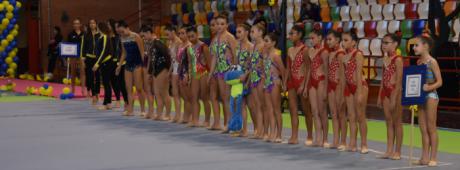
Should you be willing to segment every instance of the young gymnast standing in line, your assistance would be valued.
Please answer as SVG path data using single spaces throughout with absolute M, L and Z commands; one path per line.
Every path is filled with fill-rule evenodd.
M 298 114 L 298 102 L 301 102 L 302 109 L 305 116 L 305 121 L 307 129 L 307 138 L 305 142 L 306 146 L 312 145 L 313 138 L 312 133 L 313 124 L 312 115 L 310 111 L 310 104 L 308 98 L 306 94 L 302 94 L 304 91 L 307 78 L 309 74 L 309 61 L 307 53 L 308 48 L 303 42 L 304 34 L 302 26 L 296 25 L 291 30 L 289 34 L 289 39 L 293 42 L 294 46 L 288 49 L 287 66 L 287 77 L 286 86 L 288 93 L 289 107 L 291 119 L 292 134 L 288 142 L 290 144 L 298 144 L 298 129 L 299 125 Z
M 83 64 L 84 69 L 85 67 L 86 86 L 88 93 L 91 93 L 92 99 L 92 105 L 96 106 L 99 98 L 100 88 L 100 71 L 92 71 L 93 67 L 97 60 L 96 57 L 96 40 L 100 38 L 100 34 L 97 28 L 97 23 L 95 19 L 89 19 L 89 26 L 90 30 L 86 32 L 82 39 L 81 48 L 81 53 Z
M 235 58 L 232 63 L 234 63 L 240 67 L 245 74 L 241 76 L 241 79 L 244 85 L 242 108 L 243 128 L 240 134 L 241 137 L 246 137 L 248 136 L 247 131 L 247 114 L 248 98 L 247 96 L 249 92 L 249 88 L 247 84 L 248 73 L 250 50 L 253 49 L 253 45 L 249 40 L 249 35 L 250 29 L 251 27 L 247 24 L 239 24 L 237 28 L 236 35 L 238 42 Z M 252 118 L 255 129 L 257 122 L 254 121 L 255 119 L 253 116 Z M 251 113 L 253 113 L 253 108 L 250 108 Z
M 191 111 L 192 113 L 191 104 L 191 98 L 190 83 L 189 60 L 187 56 L 187 50 L 190 46 L 191 44 L 188 39 L 186 30 L 187 26 L 182 26 L 182 27 L 178 29 L 178 36 L 180 39 L 182 43 L 179 44 L 177 52 L 177 57 L 179 64 L 178 68 L 179 84 L 179 93 L 184 102 L 184 113 L 182 118 L 183 119 L 179 122 L 183 124 L 188 124 L 188 126 L 195 126 L 191 120 Z
M 439 97 L 436 90 L 442 86 L 443 82 L 441 75 L 440 68 L 437 61 L 430 55 L 430 51 L 434 44 L 433 40 L 431 39 L 429 35 L 425 34 L 417 38 L 417 43 L 414 48 L 415 54 L 421 57 L 417 60 L 417 65 L 427 65 L 426 81 L 423 86 L 423 90 L 427 93 L 425 105 L 420 105 L 419 114 L 419 123 L 422 136 L 422 155 L 419 161 L 414 162 L 420 165 L 437 166 L 437 161 L 438 139 L 436 123 L 437 121 L 437 109 L 439 101 Z
M 314 120 L 315 128 L 315 137 L 313 145 L 328 148 L 330 147 L 328 141 L 328 116 L 326 110 L 327 91 L 326 86 L 326 78 L 328 67 L 328 57 L 329 53 L 327 48 L 323 47 L 323 36 L 321 31 L 316 29 L 310 34 L 310 38 L 314 46 L 308 50 L 309 59 L 311 64 L 309 78 L 307 86 L 308 93 Z
M 214 52 L 216 52 L 213 48 L 213 43 L 217 41 L 217 36 L 216 38 L 217 29 L 216 20 L 214 17 L 210 22 L 210 27 L 211 35 L 212 39 L 210 49 L 210 60 L 208 64 L 210 67 L 210 74 L 208 78 L 208 81 L 210 93 L 210 99 L 212 107 L 213 121 L 212 125 L 206 129 L 213 130 L 221 130 L 220 119 L 220 104 L 218 100 L 218 89 L 217 80 L 215 76 L 214 77 L 214 72 L 211 72 L 212 62 L 213 64 L 214 60 L 217 56 Z
M 145 119 L 149 119 L 153 117 L 154 111 L 154 101 L 155 97 L 153 92 L 154 84 L 153 78 L 149 75 L 148 70 L 148 65 L 150 60 L 154 57 L 152 52 L 151 50 L 154 42 L 153 38 L 146 38 L 145 34 L 148 34 L 149 29 L 151 33 L 151 27 L 147 26 L 143 25 L 145 26 L 142 26 L 139 34 L 143 40 L 144 46 L 144 50 L 143 52 L 144 58 L 142 70 L 143 84 L 144 96 L 146 96 L 147 102 L 148 110 L 146 113 L 144 108 L 140 108 L 145 112 L 140 112 Z
M 104 98 L 103 105 L 98 109 L 103 110 L 108 110 L 112 109 L 112 85 L 111 79 L 114 75 L 116 66 L 116 64 L 111 61 L 112 57 L 113 49 L 112 42 L 109 36 L 110 32 L 108 25 L 109 24 L 105 22 L 101 22 L 97 25 L 101 35 L 100 38 L 96 40 L 96 52 L 97 60 L 92 69 L 95 72 L 100 71 L 102 75 L 104 90 Z
M 230 115 L 230 110 L 229 106 L 230 94 L 229 86 L 225 83 L 224 78 L 224 74 L 230 67 L 231 61 L 234 56 L 234 52 L 236 48 L 237 42 L 231 33 L 228 32 L 228 19 L 225 14 L 221 14 L 215 18 L 216 22 L 216 39 L 212 42 L 211 47 L 212 52 L 214 56 L 212 59 L 211 66 L 210 70 L 214 75 L 217 80 L 218 91 L 222 101 L 224 114 L 224 127 L 223 131 L 228 132 L 227 126 Z
M 350 142 L 348 148 L 349 151 L 356 152 L 357 150 L 357 141 L 358 127 L 360 132 L 361 142 L 361 153 L 364 154 L 368 153 L 367 138 L 367 128 L 366 111 L 368 92 L 367 82 L 366 82 L 362 72 L 364 58 L 363 53 L 356 48 L 358 39 L 356 32 L 353 28 L 350 32 L 346 32 L 342 34 L 342 43 L 346 51 L 346 54 L 343 59 L 345 79 L 346 81 L 345 85 L 344 94 L 346 100 L 350 131 Z
M 183 43 L 182 42 L 181 40 L 177 35 L 176 28 L 173 26 L 169 25 L 165 27 L 165 32 L 168 38 L 168 47 L 170 52 L 171 58 L 171 64 L 170 71 L 172 92 L 173 102 L 174 100 L 175 115 L 171 122 L 176 123 L 177 123 L 181 120 L 182 116 L 181 105 L 181 101 L 179 93 L 179 74 L 178 76 L 179 62 L 178 53 L 179 45 Z
M 127 111 L 122 114 L 128 116 L 133 116 L 134 108 L 134 103 L 133 84 L 136 88 L 137 92 L 141 104 L 143 103 L 144 95 L 143 91 L 142 72 L 143 57 L 142 53 L 144 50 L 143 41 L 139 35 L 129 30 L 128 26 L 125 21 L 120 21 L 118 27 L 120 31 L 121 40 L 122 44 L 122 55 L 118 65 L 116 69 L 116 75 L 125 74 L 125 79 L 129 102 Z M 120 73 L 122 65 L 126 61 L 124 73 Z
M 343 92 L 344 86 L 344 72 L 342 62 L 342 60 L 345 54 L 345 50 L 342 49 L 340 45 L 341 37 L 341 33 L 334 31 L 330 31 L 327 36 L 326 41 L 330 49 L 328 64 L 328 75 L 327 88 L 328 102 L 331 115 L 332 119 L 333 137 L 333 143 L 331 148 L 335 148 L 342 149 L 346 147 L 347 125 L 347 119 L 345 113 L 345 108 Z
M 208 93 L 209 88 L 207 84 L 208 74 L 209 70 L 208 63 L 210 57 L 209 50 L 208 46 L 204 43 L 198 39 L 197 29 L 194 27 L 188 27 L 187 30 L 187 35 L 191 45 L 187 50 L 189 60 L 189 64 L 191 87 L 191 103 L 192 123 L 194 126 L 198 126 L 200 113 L 200 105 L 199 100 L 201 99 L 203 103 L 205 114 L 205 120 L 203 124 L 204 128 L 209 126 L 211 108 L 209 100 Z
M 378 106 L 383 107 L 386 122 L 387 130 L 387 151 L 379 158 L 397 160 L 401 159 L 401 151 L 403 135 L 402 118 L 402 108 L 400 98 L 401 100 L 402 86 L 403 62 L 402 57 L 396 54 L 396 50 L 399 46 L 401 38 L 396 34 L 387 34 L 383 39 L 382 45 L 382 49 L 384 53 L 383 62 L 383 76 L 381 82 L 377 104 Z
M 282 143 L 282 128 L 281 101 L 281 91 L 284 87 L 281 86 L 285 84 L 285 69 L 284 64 L 281 57 L 281 51 L 276 48 L 278 39 L 278 35 L 273 32 L 266 35 L 264 39 L 265 43 L 265 50 L 266 50 L 263 61 L 264 65 L 264 88 L 265 94 L 266 112 L 268 116 L 269 120 L 270 131 L 269 136 L 269 141 L 278 143 Z
M 128 102 L 126 87 L 125 83 L 124 74 L 117 75 L 113 74 L 115 75 L 112 78 L 113 86 L 113 90 L 115 94 L 116 98 L 116 103 L 114 107 L 116 108 L 120 108 L 121 106 L 121 101 L 120 103 L 121 96 L 123 96 L 124 104 L 123 111 L 126 111 Z M 113 51 L 112 60 L 115 64 L 115 68 L 113 69 L 116 69 L 118 62 L 120 59 L 122 51 L 121 48 L 121 42 L 119 34 L 119 30 L 118 30 L 116 25 L 119 24 L 112 19 L 110 20 L 109 21 L 109 25 L 111 30 L 111 34 L 108 36 L 111 38 Z M 121 67 L 121 71 L 120 72 L 124 73 L 124 66 L 125 62 Z
M 254 114 L 255 122 L 257 122 L 257 126 L 254 131 L 254 138 L 259 139 L 264 139 L 262 138 L 268 139 L 268 133 L 269 132 L 265 133 L 265 124 L 267 124 L 264 119 L 263 111 L 262 109 L 264 101 L 263 90 L 263 85 L 261 75 L 263 71 L 263 67 L 262 56 L 264 48 L 264 42 L 263 38 L 265 33 L 265 28 L 262 26 L 257 24 L 252 26 L 250 36 L 254 44 L 252 51 L 251 49 L 249 68 L 249 81 L 248 81 L 250 88 L 250 97 L 249 102 L 254 110 Z

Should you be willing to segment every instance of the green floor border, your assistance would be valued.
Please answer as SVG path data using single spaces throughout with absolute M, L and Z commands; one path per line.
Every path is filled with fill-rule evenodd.
M 23 102 L 27 102 L 44 101 L 53 100 L 54 98 L 47 97 L 41 96 L 1 96 L 0 99 L 0 103 L 12 103 Z

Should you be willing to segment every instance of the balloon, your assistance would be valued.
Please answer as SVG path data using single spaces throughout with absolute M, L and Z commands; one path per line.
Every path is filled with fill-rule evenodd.
M 3 11 L 5 7 L 4 4 L 0 4 L 0 11 Z
M 5 26 L 9 24 L 9 19 L 5 18 L 3 19 L 2 20 L 2 25 L 4 25 Z
M 8 88 L 4 85 L 0 86 L 0 88 L 1 91 L 6 91 L 7 89 Z
M 13 5 L 17 4 L 16 3 L 16 0 L 9 0 L 9 3 Z
M 13 58 L 9 57 L 8 56 L 5 60 L 5 61 L 7 64 L 11 64 L 13 62 Z
M 19 62 L 19 59 L 16 55 L 13 59 L 14 62 L 17 63 Z
M 69 93 L 68 95 L 69 99 L 71 99 L 75 97 L 74 93 Z
M 2 40 L 1 43 L 1 45 L 6 47 L 8 45 L 8 41 L 6 40 Z
M 12 24 L 10 20 L 10 25 L 9 23 L 7 26 L 8 33 L 7 31 L 6 34 L 7 36 L 9 32 L 10 31 L 14 29 L 14 24 Z
M 7 1 L 3 1 L 3 5 L 6 7 L 8 4 L 9 6 L 9 2 Z
M 10 68 L 15 69 L 17 68 L 17 64 L 15 63 L 11 63 L 9 66 Z
M 1 70 L 5 70 L 8 69 L 8 64 L 4 63 L 2 64 L 1 65 Z
M 63 93 L 64 94 L 69 94 L 71 92 L 70 88 L 66 87 L 65 88 L 64 87 L 62 91 Z
M 0 71 L 0 76 L 4 76 L 5 74 L 5 72 L 4 71 Z
M 11 52 L 12 48 L 9 44 L 6 48 L 6 52 L 8 53 Z
M 53 92 L 53 88 L 51 86 L 47 89 L 46 90 L 46 94 L 47 96 L 51 96 Z
M 43 87 L 44 89 L 48 89 L 49 85 L 48 84 L 44 84 Z
M 13 24 L 13 28 L 14 28 L 14 24 L 16 24 L 17 20 L 16 18 L 12 18 L 11 20 L 11 24 Z M 13 15 L 13 14 L 12 13 L 12 15 Z
M 9 54 L 7 53 L 3 51 L 3 52 L 0 53 L 0 55 L 3 57 L 5 57 Z
M 8 39 L 6 40 L 10 42 L 13 41 L 14 38 L 13 35 L 9 34 L 11 35 L 8 35 L 6 39 Z
M 13 14 L 12 12 L 7 12 L 5 16 L 6 18 L 11 19 L 12 19 L 14 15 Z
M 13 75 L 15 72 L 15 70 L 11 68 L 10 67 L 7 71 L 7 72 L 9 75 Z
M 21 2 L 17 1 L 16 3 L 16 7 L 19 8 L 23 7 L 22 6 Z
M 65 100 L 67 96 L 65 94 L 61 94 L 60 97 L 61 100 Z
M 8 5 L 7 4 L 6 9 L 8 12 L 12 12 L 14 9 L 15 8 L 11 5 Z

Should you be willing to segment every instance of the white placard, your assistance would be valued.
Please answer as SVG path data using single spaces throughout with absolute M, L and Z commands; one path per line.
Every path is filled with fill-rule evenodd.
M 420 74 L 414 74 L 410 75 L 407 75 L 406 80 L 406 84 L 405 97 L 420 97 L 421 95 L 421 87 L 422 75 Z
M 60 43 L 60 52 L 61 56 L 72 57 L 78 56 L 78 44 L 68 43 Z

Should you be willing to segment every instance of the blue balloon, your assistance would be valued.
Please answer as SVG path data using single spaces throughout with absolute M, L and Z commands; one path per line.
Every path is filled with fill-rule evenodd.
M 8 35 L 9 31 L 7 29 L 9 28 L 6 28 L 3 32 L 3 36 L 6 37 Z
M 0 35 L 0 39 L 5 39 L 5 38 L 1 33 Z
M 16 39 L 14 39 L 11 43 L 12 48 L 13 47 L 16 47 L 17 43 Z
M 69 93 L 68 96 L 69 100 L 70 99 L 74 98 L 74 94 L 73 93 Z
M 6 18 L 4 17 L 6 16 L 2 13 L 0 13 L 0 19 Z
M 17 13 L 18 14 L 20 9 L 19 8 L 15 8 L 13 11 L 13 13 L 15 16 L 13 17 L 17 17 Z
M 14 23 L 15 25 L 17 21 L 16 18 L 12 18 L 10 22 L 11 26 L 12 24 L 14 29 Z
M 43 87 L 46 89 L 48 89 L 49 85 L 48 84 L 44 84 Z
M 5 74 L 5 72 L 4 71 L 0 71 L 0 76 L 4 76 Z
M 14 62 L 17 63 L 19 62 L 19 57 L 15 56 L 13 59 Z
M 3 57 L 5 57 L 9 54 L 5 52 L 1 52 L 0 55 Z
M 10 30 L 14 29 L 14 24 L 10 22 L 10 23 L 7 27 L 7 29 Z M 9 32 L 10 31 L 8 31 L 8 32 Z
M 8 45 L 5 50 L 6 50 L 7 53 L 9 53 L 12 49 L 11 45 Z
M 65 94 L 61 94 L 60 97 L 61 100 L 65 100 L 66 98 Z
M 1 68 L 3 71 L 7 69 L 8 69 L 8 64 L 4 63 L 1 65 Z
M 14 4 L 15 7 L 16 5 L 16 0 L 9 0 L 10 4 Z

